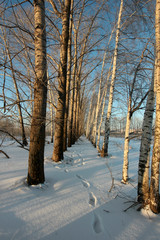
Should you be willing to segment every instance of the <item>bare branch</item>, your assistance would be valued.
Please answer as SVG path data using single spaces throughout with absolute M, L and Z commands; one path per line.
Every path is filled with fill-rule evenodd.
M 62 17 L 62 13 L 60 12 L 59 11 L 56 6 L 53 0 L 48 0 L 52 6 L 54 11 L 56 15 L 60 18 Z
M 0 153 L 2 153 L 8 158 L 10 157 L 2 150 L 0 150 Z
M 16 141 L 20 146 L 26 150 L 30 151 L 29 150 L 29 149 L 24 147 L 24 145 L 15 137 L 7 131 L 6 131 L 2 129 L 0 129 L 0 132 L 2 132 L 8 135 Z

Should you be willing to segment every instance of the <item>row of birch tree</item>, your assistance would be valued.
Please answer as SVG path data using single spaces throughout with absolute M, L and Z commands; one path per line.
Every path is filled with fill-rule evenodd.
M 160 12 L 159 1 L 130 1 L 70 0 L 50 0 L 46 1 L 42 0 L 25 1 L 3 1 L 0 5 L 1 18 L 0 23 L 1 38 L 0 42 L 1 56 L 1 73 L 2 79 L 1 90 L 1 119 L 10 118 L 17 121 L 17 112 L 21 131 L 22 146 L 26 147 L 28 143 L 25 131 L 27 125 L 30 131 L 28 171 L 27 181 L 29 185 L 43 183 L 45 179 L 44 168 L 44 156 L 46 125 L 50 132 L 51 140 L 54 144 L 52 160 L 56 162 L 63 160 L 63 153 L 84 133 L 89 138 L 102 157 L 107 157 L 112 116 L 120 114 L 121 106 L 126 115 L 126 124 L 124 140 L 124 157 L 122 173 L 122 181 L 125 185 L 129 180 L 128 172 L 129 160 L 129 143 L 132 136 L 130 129 L 133 113 L 145 108 L 143 124 L 138 171 L 138 201 L 144 206 L 149 203 L 153 212 L 159 212 L 159 161 L 160 157 L 159 148 L 160 137 L 159 114 L 159 42 L 160 36 L 159 26 Z M 154 144 L 152 156 L 151 173 L 149 172 L 150 160 L 150 148 L 152 135 L 153 117 L 155 98 L 156 100 L 156 115 L 154 135 Z M 102 145 L 100 139 L 102 128 L 104 137 Z M 155 22 L 153 17 L 155 14 Z
M 126 65 L 129 68 L 125 68 L 126 76 L 129 72 L 131 81 L 127 80 L 120 80 L 125 87 L 128 88 L 127 101 L 127 105 L 126 124 L 124 140 L 124 156 L 122 174 L 122 183 L 128 183 L 129 179 L 128 173 L 129 159 L 129 143 L 132 138 L 132 135 L 130 131 L 131 120 L 134 113 L 142 108 L 145 108 L 144 117 L 142 128 L 142 132 L 138 170 L 138 178 L 137 199 L 142 205 L 144 207 L 149 204 L 153 212 L 157 213 L 160 211 L 159 198 L 159 162 L 160 158 L 159 151 L 159 101 L 158 91 L 159 81 L 159 62 L 159 29 L 160 9 L 159 11 L 160 2 L 156 0 L 155 7 L 155 25 L 153 25 L 153 29 L 155 29 L 155 35 L 152 31 L 146 34 L 146 41 L 143 40 L 143 47 L 138 49 L 138 54 L 129 49 L 129 56 Z M 110 130 L 110 121 L 112 112 L 113 96 L 117 94 L 115 87 L 115 79 L 123 78 L 123 73 L 121 77 L 119 75 L 119 70 L 116 71 L 117 66 L 124 69 L 121 64 L 124 64 L 123 59 L 118 66 L 117 64 L 118 58 L 121 58 L 120 53 L 118 57 L 118 51 L 121 50 L 121 41 L 123 42 L 122 36 L 127 35 L 122 29 L 123 29 L 126 23 L 123 19 L 123 15 L 126 11 L 124 2 L 121 0 L 117 23 L 115 27 L 116 34 L 115 39 L 115 47 L 112 60 L 110 61 L 112 66 L 109 70 L 106 82 L 106 86 L 101 94 L 102 86 L 101 78 L 100 77 L 97 101 L 95 105 L 92 99 L 88 116 L 87 129 L 86 135 L 92 142 L 95 147 L 97 144 L 97 149 L 103 157 L 108 155 L 108 149 Z M 99 142 L 100 134 L 100 129 L 97 133 L 97 127 L 100 127 L 103 118 L 105 101 L 107 95 L 106 90 L 108 86 L 108 79 L 110 78 L 109 90 L 107 104 L 109 105 L 106 113 L 103 143 L 100 150 Z M 154 134 L 154 143 L 151 164 L 150 161 L 150 149 L 152 137 L 153 117 L 155 101 L 156 96 L 156 116 Z M 131 13 L 130 17 L 134 17 L 134 14 L 138 15 L 151 10 L 149 6 L 146 10 L 146 2 L 143 1 L 138 8 Z M 141 20 L 144 25 L 146 22 L 143 15 Z M 103 61 L 101 74 L 103 74 L 104 65 L 104 61 Z M 96 116 L 94 120 L 91 112 L 95 111 L 94 115 Z M 116 80 L 117 88 L 119 91 L 119 84 Z M 128 54 L 128 45 L 125 50 Z M 137 38 L 134 38 L 134 33 L 132 36 L 136 42 Z M 133 30 L 132 22 L 130 21 L 132 29 Z M 104 97 L 104 101 L 99 99 Z M 141 54 L 139 54 L 141 48 L 142 50 Z M 93 91 L 93 96 L 95 95 L 95 91 Z M 99 113 L 99 122 L 97 119 Z M 130 30 L 127 25 L 126 29 Z M 137 60 L 133 60 L 135 56 Z M 149 170 L 151 165 L 151 173 Z M 100 115 L 101 108 L 103 109 Z M 122 93 L 124 96 L 124 89 Z M 140 37 L 142 33 L 138 36 Z

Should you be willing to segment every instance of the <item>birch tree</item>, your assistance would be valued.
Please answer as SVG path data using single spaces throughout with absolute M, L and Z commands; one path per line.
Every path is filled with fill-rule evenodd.
M 84 9 L 85 4 L 85 0 L 83 0 L 83 1 L 80 13 L 79 14 L 77 25 L 76 27 L 73 18 L 73 33 L 74 31 L 73 39 L 74 49 L 73 66 L 71 83 L 71 87 L 70 102 L 69 110 L 68 125 L 68 147 L 71 147 L 72 144 L 74 144 L 75 134 L 75 127 L 74 129 L 75 123 L 75 111 L 76 107 L 75 98 L 76 100 L 75 91 L 76 91 L 75 84 L 76 73 L 77 69 L 78 53 L 78 34 L 81 22 L 82 16 Z
M 71 7 L 70 20 L 69 31 L 68 48 L 68 63 L 67 76 L 66 93 L 66 101 L 65 105 L 66 105 L 65 109 L 64 124 L 64 134 L 63 139 L 64 137 L 63 144 L 63 151 L 66 151 L 67 149 L 67 145 L 68 129 L 68 119 L 69 107 L 70 91 L 71 75 L 72 59 L 72 33 L 73 17 L 73 6 L 74 2 L 75 1 L 71 0 Z
M 104 90 L 101 101 L 102 101 L 103 104 L 102 105 L 101 115 L 99 124 L 98 129 L 97 145 L 97 150 L 100 154 L 101 151 L 100 146 L 100 139 L 101 127 L 103 119 L 105 107 L 106 102 L 107 92 L 109 81 L 111 74 L 111 68 L 112 62 L 111 62 L 107 76 L 107 80 L 106 81 Z
M 82 81 L 86 78 L 82 78 L 82 74 L 84 66 L 84 60 L 88 53 L 88 47 L 91 51 L 92 47 L 92 44 L 90 47 L 89 45 L 89 41 L 92 35 L 92 34 L 96 20 L 104 4 L 104 0 L 101 6 L 97 8 L 94 14 L 94 15 L 88 18 L 89 19 L 87 24 L 85 24 L 85 28 L 84 29 L 83 22 L 83 16 L 87 2 L 86 0 L 83 0 L 80 12 L 78 15 L 78 19 L 76 20 L 73 19 L 73 30 L 74 34 L 73 38 L 74 52 L 73 64 L 72 79 L 72 86 L 71 99 L 70 106 L 71 104 L 69 119 L 69 124 L 68 145 L 71 146 L 71 142 L 73 145 L 79 136 L 79 123 L 81 108 L 80 110 L 81 104 L 80 105 L 81 91 L 81 87 Z M 79 31 L 83 30 L 83 34 Z M 95 45 L 95 41 L 93 45 L 93 46 Z
M 101 156 L 103 156 L 103 157 L 108 155 L 108 146 L 109 142 L 110 126 L 110 122 L 112 107 L 113 100 L 114 88 L 116 75 L 117 59 L 118 51 L 118 47 L 120 31 L 120 26 L 122 14 L 123 8 L 123 0 L 121 0 L 120 8 L 119 13 L 117 25 L 116 36 L 115 47 L 113 61 L 113 67 L 111 81 L 110 91 L 109 96 L 108 107 L 107 114 L 105 122 L 105 133 L 104 137 L 103 146 L 101 152 Z
M 35 27 L 35 73 L 34 96 L 34 106 L 32 118 L 30 137 L 30 146 L 29 153 L 28 168 L 28 172 L 27 181 L 29 185 L 36 185 L 40 183 L 44 183 L 45 179 L 44 172 L 44 157 L 45 135 L 45 123 L 46 113 L 47 91 L 47 74 L 46 51 L 46 42 L 45 19 L 45 9 L 44 0 L 34 0 L 34 5 Z
M 134 75 L 131 86 L 129 89 L 129 93 L 128 106 L 126 122 L 125 134 L 124 147 L 124 153 L 123 166 L 122 177 L 122 181 L 123 183 L 127 183 L 128 179 L 128 168 L 129 164 L 128 157 L 129 151 L 130 133 L 130 129 L 131 119 L 133 115 L 134 112 L 138 110 L 147 96 L 148 94 L 148 92 L 146 92 L 139 102 L 136 104 L 135 102 L 133 105 L 133 95 L 135 86 L 138 73 L 140 71 L 140 67 L 142 62 L 147 45 L 146 45 L 145 49 L 142 52 L 142 54 L 139 62 L 135 70 Z
M 65 107 L 66 99 L 66 89 L 67 69 L 67 58 L 68 46 L 69 32 L 69 28 L 70 10 L 71 0 L 65 0 L 65 1 L 62 5 L 62 12 L 59 12 L 55 4 L 52 0 L 50 0 L 54 10 L 58 17 L 62 18 L 62 32 L 60 38 L 60 60 L 58 76 L 58 82 L 59 80 L 58 89 L 58 98 L 56 114 L 55 119 L 55 124 L 54 145 L 53 153 L 52 157 L 53 161 L 57 162 L 63 159 L 63 144 L 64 124 Z
M 97 101 L 96 111 L 94 123 L 93 130 L 93 143 L 94 147 L 96 147 L 97 131 L 98 113 L 99 114 L 100 103 L 101 91 L 102 85 L 103 75 L 104 67 L 106 56 L 106 50 L 103 57 L 102 67 L 100 80 L 99 85 L 99 87 Z
M 94 83 L 93 91 L 90 102 L 89 107 L 88 115 L 87 119 L 86 130 L 86 136 L 88 140 L 90 136 L 89 137 L 91 125 L 91 115 L 93 111 L 92 107 L 93 109 L 93 101 L 95 94 L 95 85 Z
M 153 212 L 156 213 L 160 212 L 160 208 L 159 189 L 159 171 L 160 151 L 160 103 L 160 0 L 156 0 L 155 19 L 155 27 L 156 47 L 156 74 L 156 117 L 155 126 L 154 143 L 152 155 L 151 173 L 150 188 L 150 207 Z
M 144 206 L 148 204 L 149 202 L 149 177 L 150 157 L 150 148 L 152 136 L 152 128 L 153 116 L 155 99 L 154 92 L 154 74 L 152 75 L 151 86 L 148 95 L 145 111 L 144 116 L 142 130 L 142 135 L 141 142 L 139 159 L 138 176 L 138 201 Z

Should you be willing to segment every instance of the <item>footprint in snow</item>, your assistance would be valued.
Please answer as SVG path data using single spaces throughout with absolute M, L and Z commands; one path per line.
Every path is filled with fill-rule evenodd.
M 95 207 L 97 203 L 97 199 L 95 195 L 91 192 L 89 194 L 89 204 L 93 206 L 94 207 Z
M 80 175 L 76 174 L 76 177 L 82 180 L 83 179 Z
M 100 219 L 98 215 L 94 214 L 93 228 L 93 229 L 95 232 L 95 233 L 99 234 L 98 233 L 102 232 L 102 228 Z
M 82 183 L 85 188 L 89 188 L 90 187 L 90 183 L 86 180 L 81 177 L 80 175 L 76 175 L 78 179 L 79 178 L 80 179 Z
M 81 180 L 83 185 L 85 188 L 89 188 L 90 187 L 90 183 L 85 180 Z

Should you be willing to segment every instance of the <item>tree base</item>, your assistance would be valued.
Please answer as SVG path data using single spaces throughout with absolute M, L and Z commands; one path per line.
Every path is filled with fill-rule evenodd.
M 152 204 L 152 202 L 150 202 L 150 208 L 152 212 L 156 214 L 160 213 L 160 207 L 159 200 L 157 204 Z
M 107 157 L 108 155 L 108 153 L 104 151 L 104 150 L 103 148 L 100 152 L 100 156 L 103 157 Z
M 45 179 L 43 175 L 41 178 L 37 178 L 33 179 L 28 173 L 27 180 L 27 182 L 28 186 L 42 184 L 45 182 Z
M 122 179 L 121 182 L 122 183 L 126 185 L 127 183 L 128 185 L 128 179 L 126 180 Z

